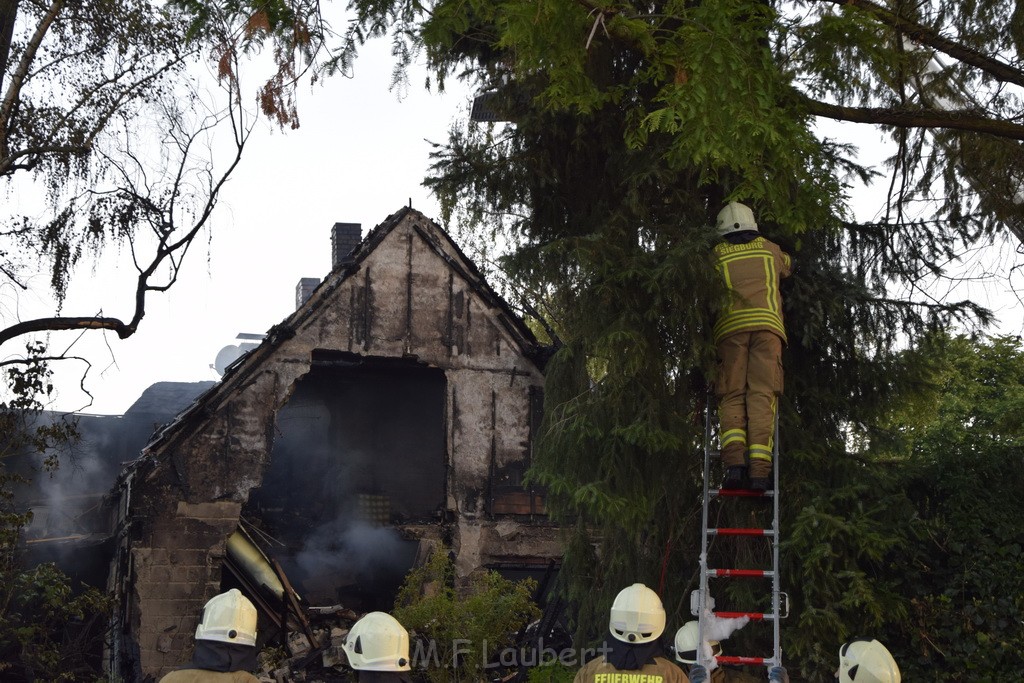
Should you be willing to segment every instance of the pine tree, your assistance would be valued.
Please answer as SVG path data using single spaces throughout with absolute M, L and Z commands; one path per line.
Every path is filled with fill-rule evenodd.
M 1011 235 L 1021 240 L 1020 155 L 1021 18 L 1013 6 L 998 1 L 876 4 L 873 0 L 675 0 L 636 2 L 474 0 L 420 4 L 356 0 L 351 42 L 393 27 L 402 60 L 424 49 L 439 84 L 456 74 L 478 84 L 492 124 L 457 131 L 437 150 L 430 184 L 442 200 L 445 216 L 487 253 L 507 252 L 500 264 L 560 346 L 547 371 L 544 429 L 532 476 L 547 487 L 552 516 L 573 528 L 561 575 L 576 609 L 579 644 L 602 637 L 611 597 L 637 579 L 660 589 L 676 625 L 687 619 L 688 593 L 695 585 L 701 417 L 714 370 L 708 329 L 722 294 L 709 257 L 712 219 L 724 201 L 737 198 L 753 206 L 762 230 L 795 257 L 796 271 L 783 290 L 789 342 L 785 355 L 787 392 L 781 404 L 784 572 L 794 608 L 784 636 L 791 672 L 809 680 L 829 680 L 838 646 L 853 633 L 910 632 L 911 605 L 886 574 L 912 534 L 913 505 L 901 488 L 904 464 L 860 445 L 879 436 L 888 412 L 926 388 L 931 356 L 903 350 L 956 323 L 986 323 L 990 314 L 972 301 L 935 300 L 916 291 L 920 279 L 941 276 L 949 262 L 971 248 Z M 858 165 L 853 147 L 829 139 L 815 126 L 822 117 L 863 124 L 864 135 L 891 139 L 897 147 L 881 220 L 857 224 L 846 202 L 847 182 L 872 178 L 876 172 Z M 752 602 L 756 589 L 741 586 L 723 592 L 729 600 Z M 759 551 L 751 547 L 733 561 L 755 560 Z

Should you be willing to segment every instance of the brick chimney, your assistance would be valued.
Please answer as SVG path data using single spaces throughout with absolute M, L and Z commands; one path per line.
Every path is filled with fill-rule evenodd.
M 362 238 L 361 224 L 357 223 L 339 223 L 334 224 L 332 231 L 332 268 L 336 268 L 341 264 L 349 261 L 349 257 Z
M 306 301 L 320 283 L 320 278 L 301 278 L 296 286 L 296 310 Z

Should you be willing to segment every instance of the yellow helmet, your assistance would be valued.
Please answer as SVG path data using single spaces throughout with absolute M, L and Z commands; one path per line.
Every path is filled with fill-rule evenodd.
M 207 602 L 203 610 L 202 619 L 195 632 L 195 639 L 215 641 L 256 647 L 257 612 L 253 604 L 236 589 L 232 589 L 216 596 Z
M 356 670 L 395 672 L 410 670 L 408 631 L 393 617 L 385 612 L 372 612 L 365 615 L 354 624 L 345 639 L 344 650 L 349 663 Z
M 901 675 L 898 667 L 890 652 L 877 640 L 861 638 L 849 641 L 841 647 L 839 654 L 839 669 L 837 673 L 840 683 L 901 683 Z
M 666 616 L 661 600 L 654 591 L 641 583 L 636 583 L 618 592 L 610 611 L 609 629 L 615 639 L 632 644 L 646 643 L 658 639 L 664 631 Z
M 730 202 L 718 213 L 716 224 L 716 228 L 719 234 L 723 236 L 736 232 L 751 230 L 756 231 L 758 228 L 752 210 L 744 204 L 737 202 Z

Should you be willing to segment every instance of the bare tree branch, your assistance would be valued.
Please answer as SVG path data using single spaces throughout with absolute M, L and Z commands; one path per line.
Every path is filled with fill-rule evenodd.
M 68 330 L 99 329 L 108 329 L 116 332 L 120 338 L 125 339 L 136 331 L 133 327 L 116 318 L 98 317 L 50 317 L 20 322 L 0 330 L 0 344 L 20 336 L 36 332 Z
M 902 128 L 941 128 L 990 134 L 1003 138 L 1018 140 L 1024 140 L 1024 125 L 982 116 L 972 111 L 951 111 L 928 109 L 910 109 L 855 107 L 837 105 L 813 99 L 802 94 L 798 96 L 806 106 L 808 113 L 842 121 L 886 125 Z
M 223 88 L 227 96 L 226 105 L 218 112 L 212 111 L 191 127 L 182 117 L 188 114 L 172 103 L 165 103 L 160 110 L 160 119 L 166 126 L 163 144 L 177 159 L 177 168 L 168 171 L 166 184 L 150 185 L 147 176 L 147 164 L 135 154 L 133 136 L 125 136 L 120 152 L 102 152 L 103 157 L 117 175 L 118 187 L 111 189 L 90 188 L 83 196 L 102 199 L 115 209 L 109 220 L 116 222 L 128 217 L 137 224 L 148 224 L 156 242 L 147 258 L 142 257 L 143 244 L 136 241 L 133 227 L 125 232 L 137 272 L 131 319 L 100 315 L 90 316 L 58 316 L 22 321 L 0 330 L 0 345 L 20 336 L 39 332 L 105 330 L 115 332 L 121 340 L 135 333 L 146 314 L 146 298 L 149 293 L 168 291 L 176 282 L 186 255 L 199 232 L 207 226 L 219 199 L 220 192 L 240 162 L 253 125 L 241 104 L 237 80 L 230 78 Z M 222 125 L 230 125 L 235 152 L 221 172 L 214 174 L 212 162 L 198 163 L 195 148 L 202 137 L 210 134 Z M 196 206 L 179 206 L 181 198 L 196 194 L 205 195 Z M 206 191 L 197 193 L 192 179 L 198 175 Z M 157 277 L 161 272 L 167 275 L 162 281 Z
M 45 362 L 71 360 L 76 360 L 81 361 L 91 367 L 91 363 L 86 358 L 78 356 L 60 355 L 54 355 L 52 356 L 37 356 L 26 358 L 13 358 L 0 361 L 0 367 L 18 365 L 30 365 Z

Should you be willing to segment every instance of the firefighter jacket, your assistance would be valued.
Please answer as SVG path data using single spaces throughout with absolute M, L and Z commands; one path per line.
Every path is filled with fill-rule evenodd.
M 259 683 L 259 679 L 251 673 L 243 671 L 222 672 L 200 669 L 181 669 L 169 673 L 160 679 L 160 683 Z
M 741 332 L 768 331 L 775 332 L 785 343 L 786 339 L 779 289 L 779 280 L 791 274 L 791 259 L 779 246 L 762 236 L 758 236 L 748 242 L 737 244 L 726 242 L 715 245 L 714 252 L 718 268 L 724 279 L 729 292 L 729 301 L 717 319 L 714 329 L 714 339 L 716 344 L 726 337 Z
M 589 661 L 586 665 L 577 672 L 573 683 L 688 683 L 686 676 L 680 667 L 663 657 L 656 657 L 638 670 L 619 670 L 606 661 L 604 657 L 599 657 Z

